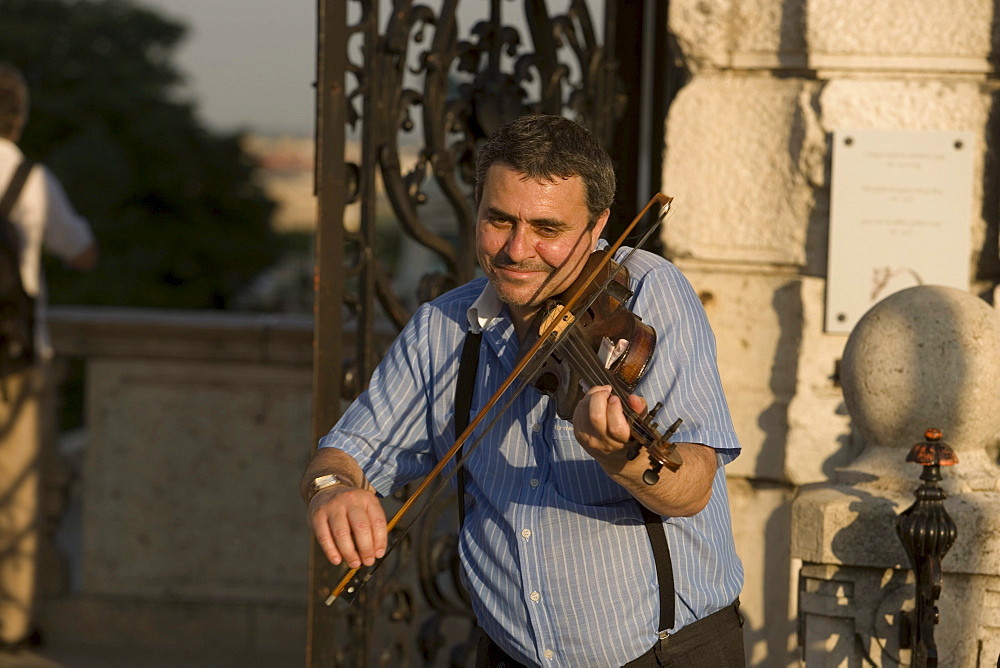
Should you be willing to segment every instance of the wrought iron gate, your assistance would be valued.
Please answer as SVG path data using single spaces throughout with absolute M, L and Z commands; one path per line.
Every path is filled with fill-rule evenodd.
M 318 0 L 317 189 L 319 198 L 314 359 L 314 437 L 327 433 L 339 416 L 342 400 L 354 399 L 368 380 L 387 341 L 405 322 L 414 306 L 472 278 L 475 270 L 473 180 L 476 145 L 504 122 L 524 113 L 564 114 L 590 128 L 610 150 L 618 171 L 619 194 L 607 234 L 611 237 L 659 187 L 663 120 L 670 96 L 680 83 L 666 59 L 667 0 L 548 0 L 469 0 L 381 1 L 377 0 Z M 351 607 L 327 606 L 323 603 L 340 574 L 314 546 L 311 565 L 307 663 L 312 666 L 468 665 L 474 650 L 474 624 L 457 578 L 452 507 L 446 498 L 393 553 Z M 604 3 L 602 31 L 596 30 L 590 6 Z M 419 276 L 406 271 L 414 265 L 423 268 Z M 563 5 L 557 14 L 548 5 Z

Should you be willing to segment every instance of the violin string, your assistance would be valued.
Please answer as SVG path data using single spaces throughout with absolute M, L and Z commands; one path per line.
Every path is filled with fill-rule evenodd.
M 593 386 L 604 384 L 610 385 L 615 393 L 621 400 L 624 415 L 629 426 L 633 439 L 648 450 L 659 443 L 663 437 L 656 424 L 649 421 L 648 414 L 641 415 L 627 403 L 628 393 L 621 382 L 602 365 L 595 352 L 587 343 L 576 328 L 572 336 L 567 339 L 568 346 L 565 350 L 578 362 L 581 373 L 589 384 Z M 653 456 L 650 452 L 650 460 L 653 461 Z M 659 461 L 659 455 L 655 458 Z
M 581 332 L 577 328 L 569 335 L 566 343 L 567 349 L 584 371 L 591 373 L 586 379 L 590 386 L 603 385 L 610 385 L 620 398 L 625 399 L 628 395 L 624 384 L 610 372 L 600 361 L 597 354 L 583 338 Z
M 590 308 L 600 294 L 604 292 L 633 255 L 646 243 L 653 233 L 664 223 L 668 216 L 673 214 L 673 198 L 668 198 L 661 205 L 656 221 L 649 227 L 619 261 L 612 262 L 611 271 L 598 290 L 582 304 L 581 313 Z M 602 379 L 617 381 L 613 374 L 609 374 L 597 358 L 596 353 L 583 341 L 578 327 L 570 327 L 567 336 L 571 345 L 570 352 L 577 354 L 577 360 L 585 363 L 581 365 L 585 368 L 598 369 L 597 375 Z M 619 383 L 596 382 L 588 380 L 589 385 L 606 384 L 611 386 L 622 402 L 624 414 L 631 427 L 640 427 L 651 430 L 656 438 L 651 438 L 649 434 L 639 433 L 633 428 L 633 434 L 648 445 L 658 440 L 659 436 L 656 432 L 655 425 L 651 425 L 628 404 L 627 393 Z M 568 335 L 578 334 L 574 337 Z
M 641 446 L 646 447 L 651 463 L 658 463 L 673 468 L 668 462 L 671 450 L 661 451 L 660 446 L 664 445 L 671 446 L 668 436 L 660 432 L 657 424 L 652 422 L 648 413 L 641 414 L 628 404 L 628 396 L 632 394 L 621 380 L 602 364 L 596 352 L 585 339 L 579 327 L 572 330 L 566 337 L 560 348 L 565 353 L 574 360 L 583 379 L 591 386 L 608 385 L 621 401 L 623 414 L 629 426 L 632 439 Z
M 564 344 L 564 349 L 577 363 L 588 384 L 592 386 L 603 385 L 609 385 L 622 402 L 624 414 L 636 438 L 648 444 L 652 439 L 643 431 L 650 428 L 646 421 L 628 403 L 627 397 L 630 394 L 622 383 L 601 364 L 595 351 L 583 340 L 578 328 L 573 330 Z
M 639 426 L 654 432 L 642 417 L 632 409 L 627 400 L 628 394 L 615 376 L 609 373 L 586 342 L 581 341 L 582 337 L 574 323 L 556 341 L 557 345 L 562 344 L 566 338 L 565 348 L 569 354 L 576 354 L 577 361 L 581 363 L 581 367 L 593 371 L 597 376 L 586 380 L 591 385 L 610 385 L 622 401 L 624 413 L 631 426 Z M 603 280 L 599 289 L 594 291 L 589 297 L 581 301 L 577 312 L 585 312 L 617 277 L 633 254 L 649 239 L 654 231 L 658 229 L 673 212 L 673 198 L 667 198 L 661 206 L 657 219 L 641 236 L 635 245 L 628 250 L 620 261 L 611 261 L 609 275 Z M 655 441 L 647 434 L 636 434 L 647 442 Z

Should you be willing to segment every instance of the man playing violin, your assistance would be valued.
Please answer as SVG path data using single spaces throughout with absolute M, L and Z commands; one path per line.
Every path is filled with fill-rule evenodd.
M 734 548 L 723 467 L 740 452 L 717 371 L 714 336 L 692 287 L 670 262 L 640 250 L 627 259 L 631 297 L 626 306 L 657 332 L 657 343 L 645 374 L 625 401 L 606 384 L 587 388 L 569 421 L 559 418 L 552 398 L 529 386 L 489 430 L 481 425 L 470 439 L 482 439 L 467 459 L 461 493 L 465 513 L 458 539 L 464 579 L 484 636 L 476 661 L 479 666 L 743 666 L 744 652 L 738 601 L 744 574 Z M 513 370 L 526 343 L 537 337 L 539 315 L 549 299 L 562 294 L 579 277 L 606 224 L 616 189 L 611 160 L 597 141 L 576 123 L 560 117 L 532 116 L 517 119 L 496 132 L 480 149 L 477 166 L 477 256 L 484 275 L 420 308 L 391 347 L 366 389 L 324 439 L 303 477 L 302 490 L 315 536 L 332 564 L 371 565 L 387 550 L 387 520 L 379 499 L 427 473 L 456 440 L 455 390 L 466 332 L 481 336 L 470 407 L 474 416 Z M 684 419 L 673 439 L 684 464 L 675 471 L 664 468 L 657 484 L 642 482 L 648 459 L 627 457 L 632 434 L 626 413 L 645 414 L 646 399 L 663 403 L 663 414 Z

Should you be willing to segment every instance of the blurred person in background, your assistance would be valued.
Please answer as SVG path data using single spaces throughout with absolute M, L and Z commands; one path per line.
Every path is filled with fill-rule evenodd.
M 45 166 L 27 161 L 18 144 L 28 119 L 29 95 L 25 79 L 16 67 L 0 62 L 0 187 L 5 194 L 12 184 L 22 183 L 7 217 L 17 248 L 16 258 L 23 291 L 28 297 L 33 318 L 27 318 L 31 347 L 14 365 L 0 360 L 0 538 L 0 650 L 13 651 L 39 642 L 39 634 L 34 624 L 34 606 L 38 576 L 38 559 L 46 504 L 41 503 L 47 467 L 54 464 L 55 409 L 54 390 L 50 368 L 52 349 L 45 321 L 45 285 L 40 256 L 43 248 L 77 270 L 90 270 L 97 261 L 97 247 L 89 224 L 75 212 L 57 178 Z

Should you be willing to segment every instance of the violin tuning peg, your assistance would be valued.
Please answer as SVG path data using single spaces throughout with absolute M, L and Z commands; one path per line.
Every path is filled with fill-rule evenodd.
M 655 417 L 658 412 L 663 406 L 663 402 L 657 402 L 653 408 L 653 409 L 648 412 L 649 417 L 651 418 Z
M 644 472 L 642 478 L 644 483 L 651 486 L 655 484 L 659 481 L 659 475 L 658 471 L 659 467 L 651 467 L 651 468 Z

